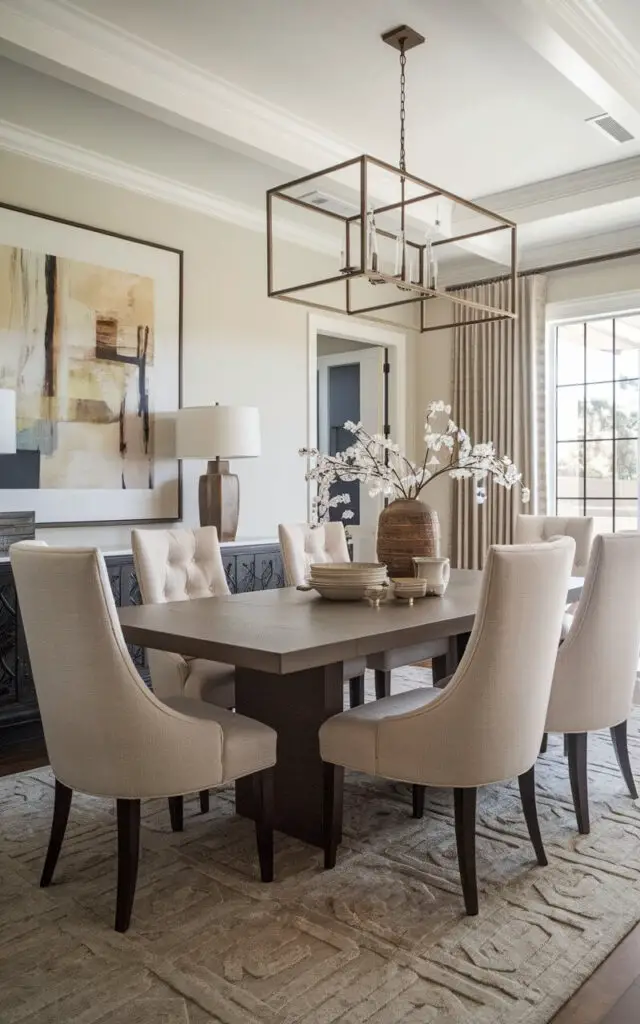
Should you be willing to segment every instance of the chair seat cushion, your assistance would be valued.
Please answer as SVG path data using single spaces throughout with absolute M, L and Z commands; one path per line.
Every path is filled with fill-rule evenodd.
M 232 708 L 235 704 L 235 670 L 233 666 L 199 658 L 186 659 L 188 668 L 188 673 L 184 686 L 184 696 L 188 698 L 195 698 L 225 708 Z
M 173 709 L 188 716 L 218 722 L 223 732 L 222 753 L 222 782 L 228 782 L 236 779 L 273 766 L 276 760 L 277 733 L 270 727 L 253 719 L 201 700 L 184 697 L 173 697 L 162 702 Z
M 442 696 L 440 691 L 433 688 L 421 687 L 374 701 L 341 713 L 327 720 L 321 727 L 319 734 L 321 758 L 325 761 L 374 775 L 378 774 L 377 753 L 378 728 L 386 719 L 421 709 L 433 700 Z M 420 782 L 418 778 L 412 779 L 406 778 L 401 781 Z
M 399 648 L 367 656 L 367 667 L 374 670 L 388 671 L 417 662 L 431 659 L 448 653 L 448 639 L 440 640 L 433 640 L 403 648 Z

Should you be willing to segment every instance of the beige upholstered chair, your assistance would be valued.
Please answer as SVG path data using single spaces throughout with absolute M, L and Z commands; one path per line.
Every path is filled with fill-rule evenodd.
M 132 530 L 132 547 L 135 566 L 143 602 L 149 604 L 186 600 L 228 594 L 229 590 L 225 575 L 216 527 L 204 527 L 199 529 L 151 530 Z M 172 653 L 149 650 L 148 654 L 153 692 L 164 701 L 167 697 L 180 696 L 196 698 L 227 708 L 234 707 L 234 667 L 200 658 L 191 658 Z
M 285 572 L 285 579 L 288 585 L 297 586 L 305 582 L 311 564 L 321 562 L 342 562 L 350 560 L 343 523 L 337 522 L 313 527 L 305 523 L 279 526 L 279 536 Z M 447 656 L 448 641 L 431 641 L 431 642 L 372 655 L 358 661 L 345 664 L 345 679 L 349 679 L 351 708 L 364 703 L 364 672 L 366 666 L 374 670 L 376 697 L 380 698 L 389 695 L 392 669 L 423 660 Z
M 579 831 L 584 834 L 590 832 L 587 781 L 587 734 L 592 731 L 609 728 L 620 769 L 632 797 L 638 796 L 630 764 L 627 745 L 627 722 L 632 706 L 640 648 L 640 533 L 622 533 L 595 536 L 583 591 L 572 625 L 558 653 L 545 731 L 565 733 L 571 786 Z
M 572 574 L 576 576 L 584 576 L 587 570 L 593 537 L 594 527 L 594 521 L 592 517 L 565 517 L 519 514 L 516 523 L 514 543 L 519 544 L 527 544 L 554 539 L 560 536 L 568 536 L 574 539 L 576 546 L 574 563 Z
M 564 538 L 552 543 L 491 547 L 484 571 L 482 592 L 472 634 L 457 670 L 445 690 L 417 689 L 372 702 L 329 719 L 320 728 L 320 752 L 325 764 L 324 824 L 325 842 L 325 867 L 334 867 L 340 829 L 340 803 L 337 799 L 343 767 L 414 785 L 414 816 L 422 817 L 423 786 L 453 787 L 458 858 L 467 914 L 477 914 L 478 904 L 475 859 L 475 816 L 477 787 L 518 777 L 525 818 L 539 864 L 546 864 L 535 806 L 534 767 L 542 737 L 575 544 L 572 539 Z
M 160 702 L 144 684 L 132 663 L 122 634 L 102 554 L 95 548 L 56 548 L 32 542 L 13 544 L 10 554 L 26 635 L 49 757 L 56 781 L 52 830 L 40 885 L 50 884 L 64 836 L 73 790 L 117 799 L 118 863 L 116 930 L 125 932 L 129 925 L 138 873 L 140 799 L 166 797 L 181 803 L 183 794 L 206 789 L 253 774 L 256 792 L 258 846 L 262 879 L 269 882 L 273 872 L 273 769 L 276 759 L 276 733 L 265 725 L 222 708 L 179 696 Z
M 329 523 L 313 527 L 306 523 L 295 524 L 279 524 L 278 531 L 284 569 L 285 581 L 288 586 L 298 586 L 304 584 L 307 578 L 311 564 L 331 562 L 350 562 L 349 552 L 343 523 Z M 350 698 L 350 706 L 355 707 L 364 703 L 364 677 L 366 662 L 363 657 L 344 662 L 344 679 L 349 682 Z

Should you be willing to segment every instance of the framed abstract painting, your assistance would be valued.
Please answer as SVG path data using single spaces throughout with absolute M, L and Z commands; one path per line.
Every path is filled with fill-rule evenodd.
M 181 474 L 173 449 L 173 427 L 181 396 L 182 251 L 0 204 L 0 387 L 16 390 L 16 454 L 0 455 L 0 512 L 34 509 L 38 526 L 175 521 L 181 517 Z

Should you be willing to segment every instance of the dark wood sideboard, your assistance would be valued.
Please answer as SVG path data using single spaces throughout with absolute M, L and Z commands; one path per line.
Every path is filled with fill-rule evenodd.
M 25 739 L 41 734 L 40 718 L 24 632 L 10 562 L 0 563 L 0 746 L 18 743 Z M 273 544 L 222 545 L 222 556 L 230 591 L 236 593 L 284 587 L 284 574 L 279 545 Z M 112 555 L 106 554 L 105 559 L 115 601 L 118 606 L 126 606 L 142 602 L 131 553 Z M 145 682 L 149 681 L 146 653 L 142 648 L 130 647 L 133 660 Z

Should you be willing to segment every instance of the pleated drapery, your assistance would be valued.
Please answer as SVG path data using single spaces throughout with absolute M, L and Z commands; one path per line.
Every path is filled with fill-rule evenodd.
M 545 458 L 544 431 L 537 425 L 544 422 L 545 383 L 544 310 L 546 283 L 542 276 L 530 276 L 518 279 L 518 319 L 454 328 L 453 395 L 452 417 L 470 436 L 473 443 L 493 441 L 498 455 L 508 455 L 522 473 L 523 483 L 533 491 L 529 506 L 522 505 L 519 487 L 509 491 L 494 484 L 489 476 L 486 482 L 487 501 L 482 505 L 476 503 L 476 484 L 471 480 L 453 482 L 452 565 L 461 568 L 482 568 L 489 544 L 512 542 L 517 514 L 544 506 Z M 496 281 L 460 291 L 465 297 L 495 307 L 508 308 L 510 281 Z M 476 310 L 456 306 L 456 319 L 467 320 L 478 315 Z

